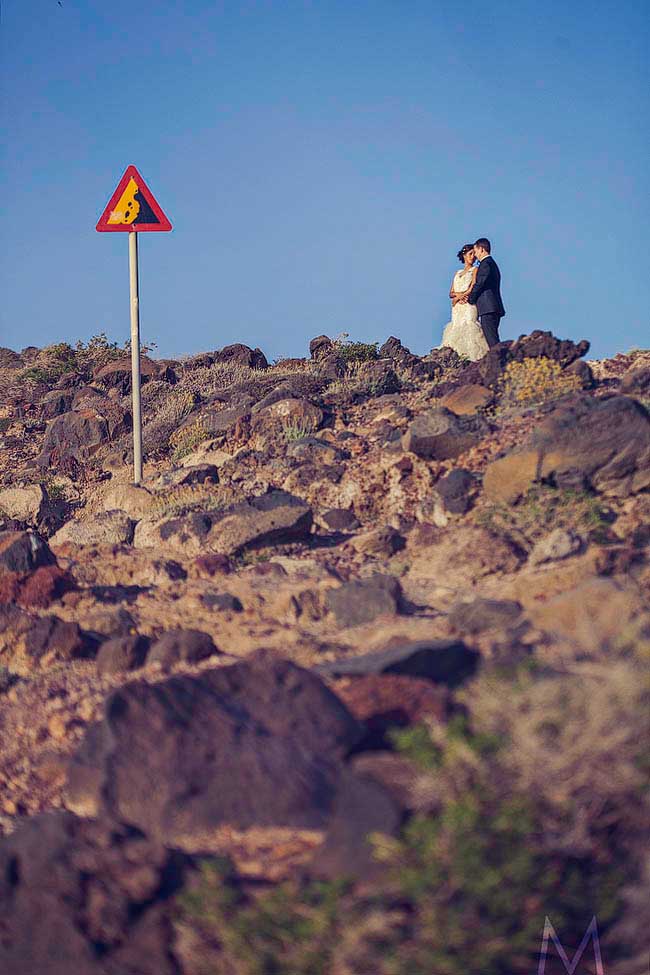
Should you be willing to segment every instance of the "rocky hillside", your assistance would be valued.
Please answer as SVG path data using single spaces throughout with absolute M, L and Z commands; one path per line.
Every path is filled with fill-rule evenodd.
M 392 336 L 381 346 L 314 338 L 309 357 L 268 363 L 262 351 L 238 344 L 180 361 L 142 360 L 145 478 L 138 488 L 131 481 L 130 359 L 101 335 L 88 344 L 0 352 L 0 970 L 7 975 L 523 975 L 535 970 L 547 915 L 571 958 L 595 914 L 607 975 L 638 975 L 647 970 L 650 862 L 647 851 L 650 696 L 650 351 L 587 363 L 588 347 L 536 331 L 469 364 L 447 349 L 418 358 Z

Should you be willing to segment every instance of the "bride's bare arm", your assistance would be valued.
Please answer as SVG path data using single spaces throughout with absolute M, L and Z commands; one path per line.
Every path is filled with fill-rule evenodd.
M 456 300 L 465 303 L 475 283 L 478 270 L 478 266 L 473 268 L 472 277 L 468 288 L 464 291 L 456 294 Z

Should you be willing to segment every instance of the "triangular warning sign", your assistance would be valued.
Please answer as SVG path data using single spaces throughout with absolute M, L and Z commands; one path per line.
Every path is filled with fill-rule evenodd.
M 134 165 L 127 168 L 96 226 L 98 232 L 127 232 L 168 231 L 172 229 L 172 225 Z

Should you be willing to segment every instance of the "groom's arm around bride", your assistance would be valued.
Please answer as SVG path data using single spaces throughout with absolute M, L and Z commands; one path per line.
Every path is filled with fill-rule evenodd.
M 489 346 L 493 346 L 499 342 L 499 323 L 505 312 L 500 292 L 500 284 L 501 276 L 498 266 L 490 254 L 491 246 L 488 238 L 480 238 L 475 245 L 475 252 L 480 262 L 475 282 L 467 298 L 468 303 L 476 305 L 482 329 Z

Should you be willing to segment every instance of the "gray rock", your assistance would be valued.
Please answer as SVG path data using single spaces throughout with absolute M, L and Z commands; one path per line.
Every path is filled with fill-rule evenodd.
M 384 650 L 324 663 L 314 668 L 316 673 L 335 677 L 358 676 L 386 673 L 401 674 L 424 678 L 453 687 L 457 686 L 474 673 L 478 665 L 480 656 L 477 652 L 469 648 L 461 640 L 433 640 L 414 642 Z
M 386 868 L 374 856 L 370 835 L 376 832 L 388 835 L 396 835 L 402 819 L 403 811 L 388 791 L 374 778 L 345 769 L 341 778 L 333 814 L 323 843 L 317 850 L 309 865 L 309 875 L 323 879 L 336 880 L 344 876 L 367 882 L 384 872 Z
M 219 652 L 210 635 L 201 631 L 190 629 L 174 629 L 166 632 L 152 644 L 146 658 L 146 664 L 158 664 L 165 669 L 182 662 L 189 663 L 196 663 Z
M 562 560 L 575 554 L 581 549 L 581 538 L 572 531 L 559 528 L 551 532 L 536 543 L 529 557 L 530 564 L 539 565 L 548 562 Z
M 439 460 L 455 458 L 477 444 L 488 431 L 488 426 L 484 419 L 478 416 L 458 416 L 443 407 L 439 407 L 418 416 L 410 424 L 402 439 L 402 445 L 405 450 L 423 458 Z
M 328 530 L 346 532 L 354 531 L 361 526 L 353 511 L 348 509 L 336 508 L 326 510 L 321 516 L 320 520 Z
M 393 576 L 376 574 L 367 579 L 347 583 L 337 588 L 328 589 L 324 597 L 326 610 L 332 613 L 338 625 L 344 628 L 362 625 L 371 621 L 382 615 L 393 615 L 399 611 L 401 588 L 399 581 Z
M 201 603 L 207 608 L 213 611 L 220 612 L 242 612 L 243 606 L 239 598 L 230 593 L 204 593 L 200 598 Z
M 90 517 L 66 523 L 50 540 L 51 544 L 56 546 L 66 543 L 71 543 L 82 546 L 109 544 L 130 544 L 133 538 L 135 522 L 123 510 L 111 510 L 98 513 Z
M 496 600 L 478 597 L 470 601 L 456 602 L 449 612 L 448 621 L 454 631 L 465 634 L 476 634 L 490 629 L 505 628 L 514 625 L 521 616 L 522 608 L 518 602 L 507 600 Z
M 139 522 L 133 539 L 137 548 L 161 544 L 196 555 L 212 552 L 232 554 L 248 549 L 302 540 L 309 536 L 312 523 L 312 509 L 301 499 L 281 490 L 275 490 L 216 512 L 198 512 L 174 519 L 164 520 L 155 523 Z
M 101 646 L 97 655 L 97 669 L 100 674 L 113 674 L 138 669 L 144 665 L 150 641 L 144 636 L 137 634 L 128 634 L 121 636 L 115 636 L 105 641 Z
M 453 514 L 464 514 L 471 508 L 471 491 L 475 484 L 475 478 L 470 472 L 460 468 L 456 468 L 439 480 L 435 486 L 436 491 L 440 497 L 446 511 Z

